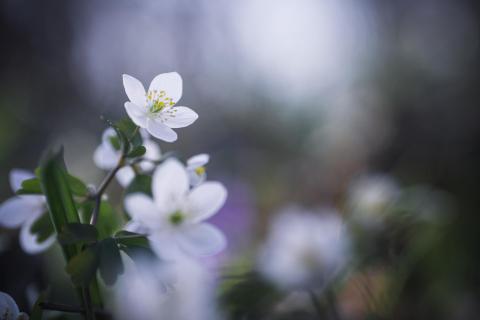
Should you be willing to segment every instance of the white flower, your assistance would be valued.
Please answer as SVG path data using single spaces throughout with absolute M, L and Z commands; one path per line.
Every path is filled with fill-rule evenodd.
M 259 271 L 269 280 L 281 289 L 322 288 L 328 284 L 346 265 L 350 256 L 350 242 L 342 221 L 336 213 L 328 211 L 312 212 L 291 208 L 280 213 L 274 221 L 266 242 L 260 252 L 258 263 Z
M 178 160 L 170 159 L 159 166 L 154 173 L 152 181 L 152 189 L 153 199 L 144 194 L 139 193 L 127 196 L 125 200 L 125 206 L 132 219 L 132 223 L 137 225 L 142 231 L 146 230 L 150 237 L 153 247 L 161 257 L 171 258 L 180 253 L 185 253 L 197 256 L 203 256 L 215 254 L 222 250 L 226 244 L 225 237 L 221 231 L 214 226 L 204 221 L 214 215 L 223 205 L 227 196 L 227 192 L 224 186 L 217 182 L 206 182 L 189 191 L 189 183 L 186 169 Z
M 113 291 L 113 308 L 115 319 L 125 320 L 136 319 L 140 320 L 163 319 L 188 320 L 216 320 L 214 283 L 211 275 L 196 261 L 185 257 L 174 262 L 155 262 L 155 260 L 135 261 L 135 264 L 126 265 L 125 273 L 120 278 Z
M 123 82 L 126 93 L 130 101 L 125 103 L 125 107 L 129 116 L 136 125 L 147 130 L 150 134 L 159 139 L 169 142 L 174 142 L 177 138 L 177 134 L 171 129 L 185 127 L 193 123 L 198 117 L 197 113 L 187 107 L 176 107 L 175 105 L 180 99 L 182 95 L 182 80 L 179 74 L 175 72 L 171 72 L 158 75 L 153 79 L 147 92 L 140 81 L 129 75 L 123 74 Z
M 97 148 L 94 153 L 93 159 L 98 168 L 105 170 L 111 170 L 116 166 L 121 156 L 121 150 L 117 150 L 113 145 L 110 139 L 117 137 L 114 129 L 109 128 L 104 131 L 102 138 L 102 143 Z M 148 172 L 154 169 L 154 164 L 150 162 L 161 159 L 161 152 L 159 146 L 151 140 L 148 134 L 142 128 L 140 131 L 143 141 L 142 145 L 145 147 L 146 151 L 143 158 L 147 159 L 136 164 L 137 168 L 142 172 Z M 135 172 L 131 166 L 126 166 L 117 171 L 116 177 L 122 187 L 127 187 L 134 178 L 135 176 Z
M 190 184 L 193 188 L 206 180 L 206 170 L 205 166 L 209 161 L 209 154 L 199 154 L 192 157 L 187 160 L 187 170 L 189 177 Z
M 37 236 L 31 233 L 31 228 L 35 221 L 43 214 L 47 213 L 46 201 L 44 195 L 23 195 L 19 196 L 15 196 L 3 202 L 0 206 L 0 225 L 9 228 L 14 228 L 21 227 L 20 236 L 20 245 L 24 251 L 31 254 L 35 254 L 44 251 L 54 243 L 55 239 L 55 235 L 53 235 L 41 243 L 37 242 Z M 24 170 L 14 169 L 10 171 L 10 183 L 13 193 L 20 189 L 23 181 L 34 177 L 33 173 Z
M 385 220 L 388 215 L 388 211 L 399 197 L 401 193 L 400 189 L 395 181 L 391 177 L 384 175 L 367 175 L 359 178 L 353 182 L 350 188 L 348 198 L 348 206 L 351 213 L 353 221 L 358 224 L 369 229 L 378 229 L 384 224 Z
M 16 303 L 11 296 L 5 293 L 0 291 L 0 320 L 27 320 L 29 319 L 28 315 L 22 312 L 20 312 L 18 307 Z

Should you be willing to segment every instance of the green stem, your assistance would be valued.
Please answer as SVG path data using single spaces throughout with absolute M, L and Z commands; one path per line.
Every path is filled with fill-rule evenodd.
M 89 289 L 88 287 L 84 287 L 86 288 L 82 288 L 83 304 L 84 304 L 85 312 L 85 319 L 88 320 L 95 320 L 95 314 L 94 312 Z
M 320 303 L 315 293 L 311 290 L 309 290 L 308 293 L 313 306 L 317 314 L 319 320 L 327 319 L 327 315 L 324 309 Z

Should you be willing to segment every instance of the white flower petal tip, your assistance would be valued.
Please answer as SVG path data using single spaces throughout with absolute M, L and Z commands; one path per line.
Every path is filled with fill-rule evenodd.
M 226 248 L 227 242 L 224 234 L 216 227 L 207 223 L 195 225 L 187 228 L 178 236 L 181 248 L 188 253 L 194 256 L 202 257 L 211 256 L 219 253 Z
M 146 92 L 143 85 L 142 84 L 139 80 L 129 75 L 125 74 L 124 73 L 122 77 L 123 79 L 123 83 L 125 91 L 130 101 L 135 104 L 139 106 L 145 106 L 146 104 Z
M 128 115 L 134 123 L 138 126 L 142 128 L 146 128 L 147 126 L 147 112 L 144 107 L 142 107 L 132 102 L 125 102 L 124 106 L 126 111 Z
M 187 161 L 187 166 L 190 167 L 194 168 L 206 165 L 209 161 L 210 160 L 210 156 L 208 154 L 204 153 L 190 157 Z
M 193 189 L 188 196 L 188 201 L 189 211 L 191 218 L 194 222 L 200 222 L 209 218 L 218 212 L 223 206 L 227 198 L 227 190 L 220 182 L 205 182 L 204 183 Z
M 167 142 L 171 143 L 176 141 L 178 137 L 177 133 L 171 129 L 171 128 L 164 124 L 151 119 L 147 119 L 147 131 L 154 137 L 164 141 Z

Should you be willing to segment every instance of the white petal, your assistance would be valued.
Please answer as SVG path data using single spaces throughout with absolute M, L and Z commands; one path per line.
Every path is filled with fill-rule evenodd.
M 9 176 L 9 180 L 12 191 L 15 192 L 21 188 L 21 185 L 24 180 L 30 179 L 35 177 L 33 173 L 29 171 L 21 169 L 12 169 L 10 172 Z
M 30 228 L 31 230 L 32 224 L 39 218 L 36 216 L 27 221 L 22 227 L 20 233 L 20 244 L 23 250 L 27 253 L 32 254 L 36 254 L 46 250 L 55 242 L 55 233 L 44 241 L 40 242 L 37 242 L 37 236 L 31 233 Z
M 147 119 L 147 129 L 150 134 L 157 138 L 167 142 L 173 142 L 177 140 L 177 134 L 169 127 L 164 124 L 161 123 L 150 119 Z
M 1 319 L 10 320 L 16 320 L 20 312 L 18 307 L 16 303 L 11 296 L 5 293 L 0 291 L 0 313 Z M 2 317 L 7 314 L 6 318 Z
M 135 177 L 135 173 L 131 166 L 127 166 L 122 168 L 116 173 L 116 176 L 117 180 L 122 187 L 126 188 L 132 181 Z
M 137 79 L 129 75 L 125 74 L 123 76 L 123 83 L 125 90 L 126 93 L 130 101 L 135 104 L 139 106 L 146 106 L 146 93 L 144 87 L 141 82 Z
M 181 128 L 186 127 L 193 123 L 198 118 L 198 114 L 191 109 L 187 107 L 173 107 L 171 108 L 167 108 L 162 111 L 162 122 L 168 126 L 172 128 Z
M 227 197 L 227 190 L 221 183 L 215 182 L 205 182 L 191 191 L 187 199 L 188 204 L 187 207 L 189 219 L 195 222 L 206 220 L 216 213 L 224 204 Z
M 108 146 L 112 147 L 112 145 L 110 139 L 117 136 L 117 135 L 114 129 L 110 127 L 106 129 L 105 129 L 103 133 L 102 134 L 102 143 Z
M 19 226 L 29 219 L 33 216 L 36 216 L 42 212 L 43 208 L 39 204 L 39 196 L 29 195 L 25 195 L 11 198 L 7 200 L 0 205 L 0 225 L 4 226 L 8 228 L 15 228 Z
M 178 73 L 174 72 L 164 73 L 156 76 L 152 81 L 149 88 L 149 91 L 153 91 L 156 90 L 156 92 L 165 91 L 167 97 L 172 99 L 174 103 L 177 103 L 180 99 L 182 95 L 182 78 Z
M 138 105 L 131 102 L 125 102 L 124 106 L 128 115 L 135 124 L 140 127 L 145 128 L 147 125 L 147 119 L 146 114 L 147 112 L 146 107 L 142 107 Z
M 203 223 L 196 225 L 190 225 L 185 227 L 177 236 L 177 240 L 181 249 L 192 255 L 199 256 L 206 256 L 213 255 L 223 250 L 226 246 L 226 240 L 224 234 L 216 227 L 207 223 Z
M 191 187 L 196 187 L 198 186 L 205 181 L 207 176 L 206 173 L 200 174 L 200 175 L 194 170 L 196 169 L 187 169 L 189 177 L 189 179 Z
M 169 159 L 157 168 L 153 175 L 152 188 L 153 197 L 156 203 L 159 208 L 165 208 L 166 211 L 174 210 L 176 206 L 182 203 L 189 187 L 188 177 L 184 167 L 177 159 Z
M 193 156 L 187 160 L 187 166 L 190 168 L 197 168 L 205 165 L 209 162 L 209 158 L 210 158 L 208 154 L 202 153 L 204 154 L 200 154 Z
M 140 162 L 139 165 L 142 171 L 146 172 L 150 171 L 154 169 L 155 165 L 150 162 L 155 161 L 161 159 L 161 152 L 160 148 L 157 143 L 154 142 L 150 140 L 144 140 L 143 144 L 146 149 L 146 151 L 144 155 L 144 159 L 145 158 L 151 161 L 144 161 Z
M 137 193 L 129 195 L 125 198 L 125 207 L 128 213 L 132 219 L 139 222 L 148 228 L 150 228 L 154 225 L 158 225 L 161 221 L 162 217 L 160 211 L 156 206 L 154 202 L 151 198 L 144 194 L 140 193 Z
M 99 168 L 104 170 L 108 170 L 114 168 L 117 164 L 120 157 L 121 156 L 119 152 L 108 146 L 104 144 L 100 144 L 94 152 L 93 158 L 95 165 Z

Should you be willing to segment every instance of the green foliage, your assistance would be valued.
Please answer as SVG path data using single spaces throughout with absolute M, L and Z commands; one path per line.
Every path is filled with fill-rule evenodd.
M 69 223 L 63 227 L 62 231 L 58 235 L 58 240 L 61 244 L 65 245 L 72 244 L 87 244 L 95 242 L 98 238 L 98 234 L 97 230 L 94 226 L 89 224 L 73 223 Z
M 150 246 L 149 240 L 143 235 L 123 230 L 116 233 L 114 239 L 118 245 L 119 249 L 123 251 L 134 260 L 139 259 L 148 259 L 156 257 Z
M 116 282 L 118 275 L 123 273 L 124 269 L 119 250 L 117 244 L 113 238 L 107 238 L 100 242 L 100 274 L 102 278 L 107 285 L 112 285 Z
M 86 184 L 80 179 L 72 175 L 68 174 L 67 177 L 67 181 L 71 190 L 72 194 L 79 196 L 87 196 L 88 194 L 88 188 Z
M 151 185 L 152 181 L 152 177 L 148 175 L 137 174 L 125 191 L 126 194 L 137 193 L 143 193 L 152 196 Z
M 129 152 L 127 156 L 128 158 L 132 158 L 139 157 L 144 155 L 146 151 L 146 148 L 143 146 L 138 146 L 133 149 L 133 150 Z
M 36 235 L 36 241 L 40 243 L 44 241 L 50 237 L 54 232 L 54 228 L 52 224 L 49 216 L 47 212 L 46 212 L 40 216 L 32 225 L 30 229 L 31 233 Z
M 46 197 L 48 207 L 51 221 L 57 233 L 62 230 L 69 223 L 79 223 L 80 221 L 67 178 L 68 174 L 63 159 L 63 149 L 52 150 L 45 155 L 42 159 L 39 172 L 42 189 Z M 68 261 L 77 253 L 77 248 L 72 245 L 61 246 Z
M 115 125 L 125 136 L 127 138 L 131 148 L 130 150 L 134 150 L 136 147 L 141 146 L 143 141 L 137 125 L 134 123 L 132 121 L 129 117 L 127 117 L 115 123 Z
M 67 273 L 71 276 L 72 281 L 75 285 L 85 287 L 92 281 L 98 267 L 99 263 L 99 247 L 96 242 L 95 244 L 87 246 L 85 249 L 75 256 L 71 258 L 67 265 L 66 269 Z
M 39 295 L 35 303 L 32 308 L 32 310 L 30 314 L 30 320 L 42 320 L 43 312 L 43 308 L 39 305 L 42 303 L 46 301 L 48 294 L 48 290 L 39 294 Z
M 42 194 L 41 184 L 40 183 L 39 179 L 35 178 L 29 178 L 31 179 L 24 180 L 21 185 L 21 188 L 15 192 L 17 195 L 36 194 Z
M 99 217 L 96 226 L 98 233 L 98 239 L 103 239 L 112 236 L 115 232 L 119 230 L 123 224 L 123 219 L 118 213 L 110 204 L 108 201 L 102 201 L 100 205 Z M 79 205 L 79 211 L 81 216 L 81 220 L 85 222 L 91 221 L 90 220 L 93 210 L 95 203 L 94 201 L 87 201 Z
M 229 319 L 261 319 L 266 315 L 267 315 L 275 303 L 281 298 L 281 294 L 277 291 L 269 284 L 264 281 L 255 273 L 249 273 L 242 279 L 233 285 L 226 289 L 221 298 L 222 304 L 229 315 Z

